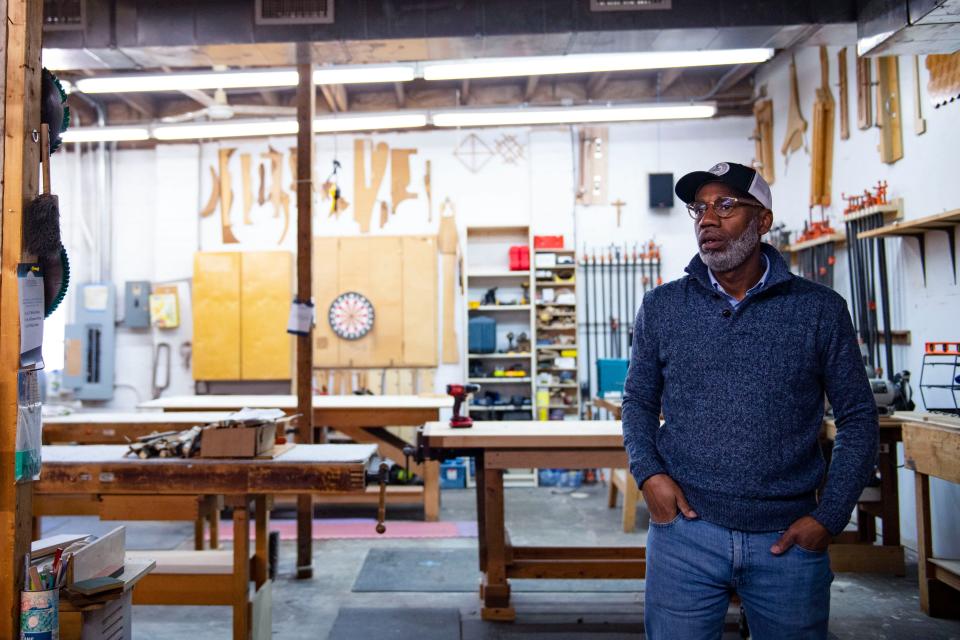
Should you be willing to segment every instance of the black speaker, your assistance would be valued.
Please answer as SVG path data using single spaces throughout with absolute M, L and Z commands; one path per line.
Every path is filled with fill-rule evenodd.
M 674 182 L 672 173 L 651 173 L 649 176 L 649 204 L 650 208 L 672 208 L 674 204 L 674 192 L 673 190 Z

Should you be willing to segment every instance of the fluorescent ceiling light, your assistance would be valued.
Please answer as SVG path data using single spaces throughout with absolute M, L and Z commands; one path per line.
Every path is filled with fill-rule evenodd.
M 264 120 L 230 121 L 210 123 L 196 123 L 172 125 L 161 125 L 153 127 L 153 137 L 159 140 L 178 140 L 241 137 L 287 135 L 296 134 L 298 128 L 296 120 L 286 119 L 282 120 Z
M 89 94 L 164 91 L 178 91 L 186 89 L 199 89 L 264 88 L 296 85 L 298 78 L 297 71 L 288 69 L 278 70 L 174 73 L 156 74 L 129 74 L 94 77 L 79 79 L 75 82 L 78 91 Z
M 769 48 L 750 49 L 592 54 L 580 54 L 479 59 L 460 61 L 426 62 L 421 63 L 424 79 L 437 80 L 568 74 L 709 66 L 760 63 L 770 59 L 775 51 Z
M 388 113 L 354 116 L 331 116 L 314 119 L 314 128 L 316 133 L 351 131 L 418 128 L 425 127 L 429 120 L 425 113 L 414 112 L 410 113 Z
M 153 130 L 153 137 L 160 140 L 213 139 L 217 138 L 295 135 L 298 131 L 298 122 L 292 119 L 279 119 L 275 120 L 243 120 L 209 123 L 197 123 L 155 126 Z M 428 121 L 425 113 L 393 113 L 352 116 L 332 116 L 314 119 L 315 133 L 403 129 L 425 127 Z
M 298 73 L 294 68 L 256 70 L 193 72 L 154 74 L 125 74 L 85 78 L 76 81 L 77 89 L 87 94 L 168 91 L 214 89 L 292 87 L 298 84 Z M 345 84 L 410 81 L 415 77 L 415 67 L 411 65 L 356 65 L 314 69 L 314 84 Z
M 395 64 L 391 65 L 367 65 L 343 66 L 315 69 L 313 76 L 315 84 L 344 84 L 404 82 L 413 80 L 416 76 L 415 66 L 411 64 Z
M 580 107 L 501 109 L 490 110 L 464 109 L 433 112 L 432 117 L 433 124 L 438 127 L 465 127 L 552 124 L 567 124 L 597 122 L 624 122 L 637 121 L 700 118 L 710 118 L 717 112 L 715 103 L 677 104 L 654 103 L 647 105 L 636 105 L 605 107 Z
M 148 140 L 150 136 L 149 130 L 144 127 L 75 127 L 67 130 L 60 136 L 65 143 L 86 142 L 135 141 Z

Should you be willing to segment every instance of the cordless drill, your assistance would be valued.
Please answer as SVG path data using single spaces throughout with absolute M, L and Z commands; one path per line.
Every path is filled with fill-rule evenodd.
M 450 421 L 450 428 L 468 428 L 473 426 L 473 421 L 469 416 L 460 415 L 460 410 L 463 403 L 469 394 L 477 392 L 481 389 L 478 384 L 448 384 L 446 388 L 447 393 L 452 396 L 455 400 L 453 408 L 453 414 Z

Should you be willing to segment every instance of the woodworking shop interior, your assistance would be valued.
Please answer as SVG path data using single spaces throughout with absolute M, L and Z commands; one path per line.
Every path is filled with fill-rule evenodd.
M 699 251 L 694 219 L 674 188 L 690 172 L 753 172 L 769 185 L 774 225 L 761 240 L 777 249 L 793 275 L 833 290 L 845 299 L 880 418 L 878 461 L 844 530 L 831 538 L 829 635 L 836 639 L 960 637 L 960 271 L 958 263 L 960 106 L 960 0 L 812 0 L 804 3 L 689 0 L 217 0 L 0 0 L 4 21 L 2 285 L 0 289 L 0 638 L 195 638 L 658 639 L 644 624 L 649 509 L 627 464 L 620 416 L 638 311 L 646 294 L 679 278 Z M 762 638 L 734 596 L 723 621 L 723 638 Z M 818 445 L 828 461 L 838 428 L 828 410 Z

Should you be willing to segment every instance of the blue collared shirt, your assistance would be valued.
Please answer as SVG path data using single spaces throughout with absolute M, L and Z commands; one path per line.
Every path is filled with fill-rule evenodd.
M 720 283 L 716 280 L 712 271 L 708 268 L 707 270 L 710 281 L 716 291 L 726 298 L 734 309 L 744 300 L 738 300 L 725 291 Z M 765 270 L 759 281 L 752 287 L 746 291 L 744 299 L 753 293 L 758 291 L 763 288 L 770 274 L 770 262 L 766 255 L 760 254 L 765 264 Z

